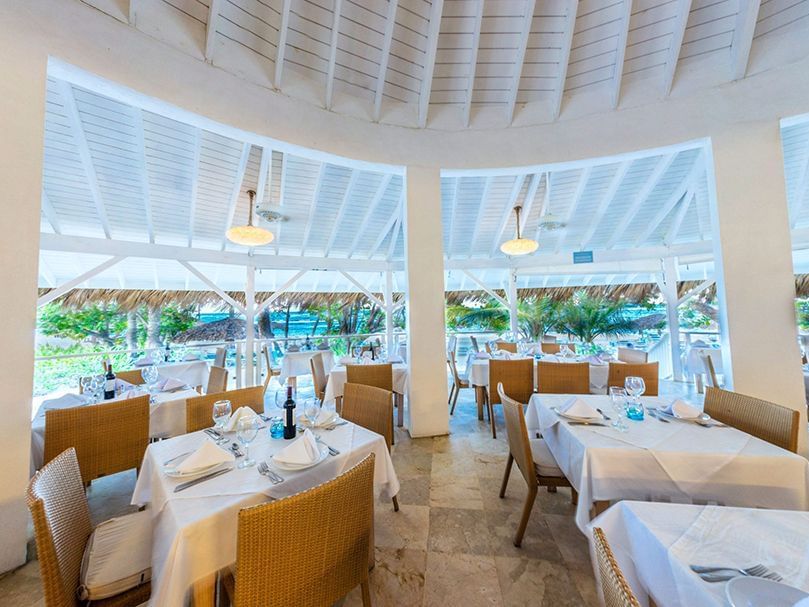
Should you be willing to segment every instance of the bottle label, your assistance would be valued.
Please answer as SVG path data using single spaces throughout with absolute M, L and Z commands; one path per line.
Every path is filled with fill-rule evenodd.
M 105 391 L 110 392 L 110 391 L 114 391 L 115 387 L 115 380 L 113 379 L 107 379 L 105 383 Z

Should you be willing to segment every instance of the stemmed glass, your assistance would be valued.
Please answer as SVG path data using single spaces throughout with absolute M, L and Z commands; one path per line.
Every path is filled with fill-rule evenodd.
M 629 376 L 625 378 L 625 387 L 628 394 L 632 396 L 633 401 L 627 409 L 627 418 L 638 420 L 642 420 L 644 416 L 644 410 L 640 398 L 645 391 L 645 383 L 642 377 L 634 376 Z
M 95 402 L 101 400 L 104 383 L 104 378 L 99 375 L 95 375 L 91 378 L 89 386 L 93 398 Z
M 286 401 L 289 385 L 282 387 L 282 389 L 275 392 L 274 399 L 275 406 L 280 409 L 284 409 L 284 404 Z M 293 385 L 292 388 L 292 399 L 296 401 L 297 390 Z
M 320 403 L 315 399 L 311 398 L 304 401 L 304 414 L 311 428 L 315 428 L 320 412 Z
M 150 393 L 152 391 L 154 386 L 158 379 L 159 375 L 158 368 L 154 365 L 150 365 L 145 367 L 141 370 L 141 375 L 146 384 Z
M 82 394 L 87 397 L 93 397 L 91 386 L 93 378 L 92 376 L 82 376 L 79 380 L 82 390 Z
M 353 349 L 354 358 L 356 359 L 357 363 L 361 362 L 362 351 L 362 347 L 360 346 L 355 346 Z
M 257 436 L 259 428 L 259 420 L 257 416 L 241 417 L 237 423 L 237 440 L 245 447 L 245 454 L 243 460 L 238 464 L 238 468 L 245 468 L 253 466 L 256 462 L 250 458 L 249 446 Z
M 231 401 L 227 400 L 219 400 L 214 403 L 212 415 L 215 427 L 222 436 L 216 442 L 219 444 L 228 440 L 224 435 L 224 430 L 230 418 L 232 411 Z
M 625 406 L 627 398 L 627 391 L 623 388 L 613 386 L 609 388 L 609 394 L 613 408 L 617 414 L 616 419 L 612 422 L 612 426 L 617 430 L 622 432 L 628 430 L 628 426 L 626 426 L 622 419 L 625 412 Z

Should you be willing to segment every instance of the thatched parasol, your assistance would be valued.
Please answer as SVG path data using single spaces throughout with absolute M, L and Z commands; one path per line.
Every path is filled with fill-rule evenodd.
M 246 338 L 246 320 L 239 318 L 231 317 L 219 320 L 200 324 L 176 335 L 171 340 L 176 343 L 203 342 L 220 342 L 240 340 Z
M 633 320 L 633 325 L 635 330 L 640 332 L 650 330 L 663 328 L 666 323 L 666 315 L 662 313 L 653 313 Z

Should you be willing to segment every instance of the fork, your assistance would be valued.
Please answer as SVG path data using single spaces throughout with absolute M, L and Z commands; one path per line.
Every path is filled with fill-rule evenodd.
M 316 442 L 322 444 L 327 447 L 328 450 L 330 455 L 335 456 L 339 455 L 340 451 L 328 445 L 323 441 L 321 437 L 317 436 L 316 437 Z
M 715 581 L 726 581 L 729 577 L 718 574 L 719 572 L 728 571 L 733 571 L 745 576 L 766 578 L 776 581 L 783 581 L 782 576 L 768 568 L 762 564 L 755 564 L 757 565 L 742 569 L 730 567 L 703 566 L 691 565 L 690 568 L 706 581 L 710 582 Z
M 282 477 L 271 470 L 270 469 L 266 462 L 263 461 L 258 463 L 258 471 L 261 475 L 265 476 L 274 484 L 279 484 L 285 481 Z

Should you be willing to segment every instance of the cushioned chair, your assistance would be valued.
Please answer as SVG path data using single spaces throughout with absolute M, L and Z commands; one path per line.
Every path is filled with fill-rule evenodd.
M 532 510 L 539 487 L 544 486 L 551 488 L 562 487 L 570 487 L 570 482 L 565 478 L 543 438 L 529 439 L 522 405 L 505 394 L 502 384 L 497 384 L 497 392 L 502 402 L 506 424 L 509 453 L 499 496 L 504 499 L 513 464 L 515 461 L 528 486 L 528 494 L 524 505 L 521 519 L 513 542 L 515 546 L 520 547 Z M 571 491 L 574 504 L 577 499 L 576 491 Z
M 223 588 L 235 607 L 318 607 L 332 605 L 357 586 L 361 586 L 363 607 L 371 606 L 369 582 L 369 552 L 372 540 L 374 499 L 373 493 L 374 455 L 370 454 L 358 464 L 336 478 L 306 491 L 284 498 L 241 510 L 238 517 L 237 553 L 234 574 L 228 573 L 223 576 Z
M 540 345 L 541 349 L 544 354 L 558 354 L 560 351 L 563 344 L 558 343 L 554 342 L 547 342 L 543 340 Z M 576 352 L 575 344 L 567 344 L 567 345 L 571 352 Z
M 621 570 L 613 554 L 606 537 L 601 528 L 595 527 L 593 531 L 593 537 L 600 581 L 606 607 L 640 607 L 640 603 L 634 595 Z
M 468 378 L 460 375 L 457 368 L 455 353 L 456 352 L 452 351 L 448 353 L 448 362 L 452 376 L 453 383 L 451 387 L 448 404 L 451 405 L 450 415 L 454 414 L 455 408 L 460 390 L 471 387 Z
M 206 394 L 211 394 L 227 391 L 228 374 L 227 369 L 223 367 L 213 366 L 210 369 L 206 390 Z
M 506 351 L 515 354 L 517 353 L 517 345 L 515 342 L 501 341 L 497 340 L 495 344 L 498 350 Z
M 496 439 L 496 428 L 493 405 L 501 402 L 496 386 L 502 384 L 507 395 L 514 400 L 526 405 L 534 391 L 534 380 L 533 359 L 502 360 L 492 359 L 489 363 L 489 388 L 486 393 L 486 402 L 492 429 L 492 436 Z
M 617 360 L 628 363 L 648 363 L 648 353 L 642 350 L 631 348 L 619 347 L 617 353 Z
M 647 363 L 609 363 L 608 380 L 608 387 L 624 387 L 626 377 L 633 376 L 643 377 L 646 388 L 644 394 L 645 396 L 658 396 L 659 372 L 659 362 Z
M 81 581 L 81 572 L 83 556 L 92 532 L 89 509 L 75 450 L 71 447 L 53 458 L 30 480 L 27 492 L 27 503 L 32 517 L 39 564 L 46 607 L 75 607 L 84 603 L 77 598 Z M 147 581 L 117 595 L 92 602 L 93 607 L 125 607 L 139 605 L 149 599 L 151 588 Z M 147 533 L 128 534 L 127 542 L 140 539 L 151 542 L 151 522 L 146 518 L 149 528 Z M 121 555 L 141 554 L 144 547 L 129 544 L 119 551 Z M 109 543 L 96 536 L 98 544 Z
M 346 382 L 377 387 L 392 392 L 393 390 L 393 371 L 391 362 L 384 364 L 378 364 L 356 365 L 352 364 L 346 365 Z
M 258 414 L 264 414 L 264 389 L 261 385 L 252 387 L 188 398 L 186 402 L 186 433 L 195 432 L 213 426 L 212 415 L 214 402 L 221 400 L 230 400 L 233 413 L 240 407 L 247 406 L 251 408 Z
M 345 419 L 383 436 L 389 452 L 393 443 L 393 431 L 392 416 L 393 412 L 392 393 L 383 389 L 359 384 L 345 383 L 344 388 L 343 405 L 341 416 Z M 393 496 L 394 511 L 398 511 L 399 507 L 397 497 Z
M 144 454 L 149 442 L 149 395 L 144 395 L 131 399 L 45 411 L 44 462 L 48 462 L 69 448 L 75 448 L 83 482 L 87 484 L 99 477 L 135 468 L 139 470 Z
M 568 394 L 588 394 L 590 390 L 589 363 L 585 362 L 579 363 L 546 362 L 537 361 L 538 392 L 543 393 Z
M 797 452 L 799 428 L 799 412 L 768 401 L 729 391 L 710 387 L 705 390 L 704 411 L 718 421 L 729 425 L 792 452 Z
M 321 353 L 317 353 L 310 358 L 310 366 L 313 382 L 313 386 L 316 398 L 322 402 L 325 396 L 325 392 L 327 383 L 327 378 L 323 361 L 323 357 Z

